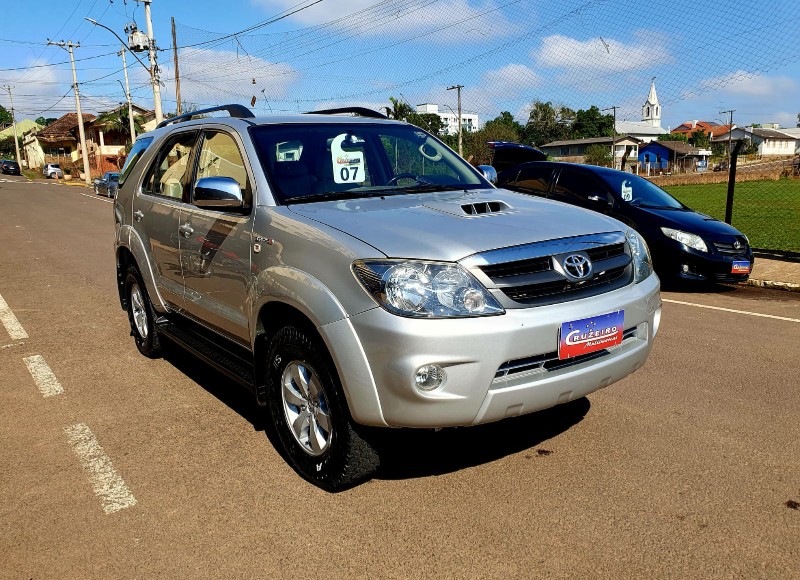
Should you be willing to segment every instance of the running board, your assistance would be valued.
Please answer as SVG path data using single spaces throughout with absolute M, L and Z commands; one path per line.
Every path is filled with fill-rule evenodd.
M 187 350 L 223 374 L 253 391 L 255 382 L 255 375 L 252 362 L 233 352 L 216 342 L 212 343 L 204 337 L 192 331 L 174 323 L 158 324 L 158 332 L 179 346 Z M 220 338 L 222 343 L 225 339 Z

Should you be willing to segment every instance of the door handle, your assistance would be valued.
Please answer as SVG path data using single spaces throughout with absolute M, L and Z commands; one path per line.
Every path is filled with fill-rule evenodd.
M 185 238 L 189 238 L 194 232 L 194 230 L 188 222 L 187 223 L 183 225 L 178 228 L 181 235 Z
M 135 211 L 133 215 L 134 215 L 135 221 L 139 222 L 143 219 L 144 215 L 142 211 L 138 210 L 136 211 Z

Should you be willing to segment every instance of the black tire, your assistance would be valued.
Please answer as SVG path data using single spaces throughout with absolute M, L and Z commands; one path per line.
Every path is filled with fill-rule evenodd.
M 379 457 L 376 451 L 355 429 L 333 364 L 325 348 L 301 329 L 286 325 L 275 334 L 269 345 L 266 372 L 268 408 L 285 455 L 299 474 L 314 485 L 331 492 L 340 491 L 368 479 L 379 466 Z M 293 377 L 304 376 L 305 388 Z M 301 402 L 297 395 L 303 397 L 302 402 L 309 405 L 294 405 L 292 401 Z M 303 426 L 295 431 L 293 424 L 307 426 L 307 437 Z M 314 440 L 323 441 L 322 445 L 314 445 Z M 312 429 L 318 436 L 312 438 Z
M 156 315 L 139 271 L 135 265 L 130 265 L 127 270 L 125 281 L 125 294 L 129 319 L 131 327 L 131 334 L 140 353 L 149 358 L 160 358 L 162 351 L 162 345 L 155 322 Z

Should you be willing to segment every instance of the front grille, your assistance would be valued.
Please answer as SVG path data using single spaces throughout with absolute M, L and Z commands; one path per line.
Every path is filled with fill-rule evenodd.
M 591 297 L 623 287 L 631 282 L 633 275 L 632 261 L 623 233 L 615 232 L 555 240 L 488 252 L 474 258 L 474 265 L 490 281 L 489 288 L 494 287 L 502 293 L 503 307 L 510 308 L 532 306 L 542 306 Z M 568 280 L 561 263 L 568 256 L 577 252 L 590 258 L 592 265 L 592 274 L 590 278 L 577 282 Z M 469 260 L 464 263 L 469 268 Z
M 536 284 L 505 289 L 504 293 L 514 301 L 526 303 L 532 300 L 556 296 L 562 297 L 565 301 L 570 300 L 572 295 L 578 293 L 582 294 L 589 290 L 610 285 L 624 278 L 628 265 L 601 272 L 590 280 L 582 283 L 573 283 L 565 280 L 541 284 Z
M 739 240 L 741 247 L 738 249 L 734 248 L 734 243 L 713 242 L 713 245 L 721 254 L 731 256 L 743 256 L 747 255 L 748 251 L 748 244 L 743 240 Z
M 517 374 L 536 370 L 540 370 L 550 372 L 599 358 L 603 357 L 609 354 L 614 347 L 566 359 L 559 359 L 558 352 L 555 351 L 541 355 L 508 361 L 499 367 L 494 378 L 512 377 Z M 635 337 L 637 333 L 637 327 L 627 329 L 623 333 L 623 344 L 627 340 Z

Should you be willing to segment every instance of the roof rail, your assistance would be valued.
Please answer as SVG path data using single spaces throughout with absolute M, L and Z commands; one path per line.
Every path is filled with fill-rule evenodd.
M 303 114 L 330 114 L 330 115 L 342 113 L 349 113 L 368 118 L 389 119 L 386 115 L 374 110 L 362 107 L 346 107 L 340 108 L 313 111 L 309 111 Z
M 227 111 L 232 118 L 253 118 L 255 115 L 247 108 L 238 104 L 227 104 L 190 112 L 185 114 L 168 118 L 164 120 L 156 126 L 156 129 L 161 128 L 174 123 L 190 120 L 194 117 L 213 112 L 222 111 Z

